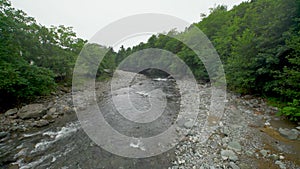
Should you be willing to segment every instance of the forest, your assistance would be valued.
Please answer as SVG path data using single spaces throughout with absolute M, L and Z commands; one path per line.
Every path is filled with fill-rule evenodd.
M 279 114 L 285 116 L 293 121 L 299 121 L 300 114 L 300 0 L 252 0 L 241 3 L 229 10 L 223 4 L 210 8 L 210 14 L 201 14 L 201 21 L 193 24 L 183 32 L 172 30 L 166 34 L 157 34 L 149 38 L 147 42 L 128 48 L 121 47 L 119 51 L 115 51 L 110 47 L 106 47 L 96 44 L 88 44 L 92 54 L 104 48 L 108 51 L 98 70 L 97 77 L 101 79 L 107 77 L 106 69 L 114 70 L 119 63 L 128 56 L 143 49 L 156 48 L 169 51 L 180 57 L 189 67 L 199 81 L 209 83 L 210 79 L 204 66 L 196 53 L 176 38 L 185 39 L 195 45 L 201 45 L 201 41 L 195 38 L 192 27 L 196 27 L 203 31 L 213 45 L 220 57 L 225 71 L 228 90 L 238 93 L 254 95 L 265 98 L 280 108 Z M 1 0 L 0 5 L 0 102 L 1 111 L 16 105 L 34 100 L 35 96 L 47 95 L 56 90 L 61 85 L 71 85 L 73 69 L 78 55 L 87 41 L 77 37 L 71 27 L 59 26 L 46 27 L 38 23 L 34 18 L 30 17 L 24 12 L 14 8 L 8 0 Z M 175 68 L 177 65 L 169 65 Z

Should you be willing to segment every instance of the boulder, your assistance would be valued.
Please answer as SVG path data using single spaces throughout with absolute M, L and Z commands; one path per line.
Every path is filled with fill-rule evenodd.
M 30 105 L 23 106 L 19 111 L 17 115 L 22 119 L 27 119 L 41 117 L 46 113 L 46 107 L 44 105 L 40 104 L 28 104 Z
M 295 129 L 290 129 L 292 130 L 279 128 L 279 131 L 281 135 L 284 135 L 282 136 L 289 138 L 287 139 L 296 140 L 298 137 L 299 133 L 300 132 Z
M 16 108 L 12 109 L 10 109 L 5 112 L 5 116 L 11 116 L 17 113 L 18 111 L 18 109 Z

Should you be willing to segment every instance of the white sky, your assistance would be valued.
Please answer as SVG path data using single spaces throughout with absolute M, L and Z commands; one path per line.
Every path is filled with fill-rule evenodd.
M 117 20 L 127 16 L 144 13 L 158 13 L 171 15 L 182 19 L 191 23 L 200 21 L 200 13 L 208 13 L 210 7 L 214 7 L 215 5 L 222 4 L 226 5 L 230 8 L 240 3 L 245 0 L 104 0 L 31 0 L 10 0 L 15 8 L 24 10 L 28 15 L 33 17 L 40 23 L 47 26 L 54 25 L 56 26 L 61 25 L 72 26 L 79 37 L 89 40 L 95 33 L 105 26 Z M 129 42 L 126 46 L 131 46 L 138 41 L 148 38 L 146 37 L 135 38 L 134 42 Z

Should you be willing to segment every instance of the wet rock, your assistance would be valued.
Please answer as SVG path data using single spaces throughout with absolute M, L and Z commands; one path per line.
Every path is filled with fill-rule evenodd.
M 286 165 L 280 161 L 279 160 L 274 163 L 277 165 L 279 165 L 280 169 L 286 169 Z
M 228 160 L 237 161 L 238 159 L 238 158 L 235 153 L 231 150 L 222 150 L 221 153 L 222 159 L 225 160 L 230 159 Z
M 240 144 L 238 142 L 234 141 L 228 143 L 228 148 L 233 150 L 237 152 L 241 151 L 241 147 L 242 148 Z
M 235 162 L 230 162 L 229 165 L 230 165 L 232 169 L 239 169 L 241 168 L 234 163 Z
M 8 132 L 0 132 L 0 139 L 7 137 L 9 134 Z
M 280 128 L 279 129 L 280 134 L 289 139 L 293 140 L 297 139 L 298 135 L 299 135 L 299 131 L 295 129 L 290 129 L 292 130 Z
M 42 127 L 47 125 L 50 123 L 46 120 L 42 119 L 43 120 L 40 120 L 34 123 L 34 126 L 38 127 Z
M 40 104 L 28 104 L 30 105 L 23 106 L 19 111 L 17 114 L 21 119 L 27 119 L 41 117 L 45 114 L 46 108 L 45 109 L 44 105 Z
M 18 109 L 16 108 L 12 109 L 10 109 L 5 112 L 5 116 L 11 116 L 17 113 L 18 111 Z
M 299 130 L 300 130 L 300 126 L 299 126 L 297 127 L 295 128 Z

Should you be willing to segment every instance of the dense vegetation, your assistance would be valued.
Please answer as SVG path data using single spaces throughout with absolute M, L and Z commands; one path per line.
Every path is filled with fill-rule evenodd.
M 177 39 L 184 39 L 195 45 L 201 46 L 201 40 L 195 38 L 192 26 L 196 26 L 205 33 L 217 50 L 223 64 L 229 89 L 244 94 L 254 94 L 268 98 L 274 98 L 284 104 L 280 113 L 286 115 L 293 120 L 299 120 L 300 112 L 300 21 L 300 0 L 252 0 L 244 2 L 230 10 L 225 6 L 218 6 L 210 9 L 210 15 L 201 14 L 202 21 L 195 23 L 183 32 L 171 31 L 166 35 L 160 34 L 154 35 L 145 43 L 126 49 L 122 47 L 116 54 L 111 48 L 105 48 L 108 53 L 98 69 L 97 75 L 101 78 L 107 69 L 113 69 L 126 57 L 140 50 L 150 48 L 157 48 L 169 51 L 179 56 L 190 68 L 198 80 L 208 82 L 210 79 L 203 64 L 194 51 Z M 37 95 L 48 94 L 59 82 L 70 82 L 76 58 L 86 41 L 76 37 L 71 28 L 62 26 L 47 28 L 41 25 L 37 24 L 35 20 L 19 10 L 14 9 L 8 1 L 0 1 L 0 89 L 1 99 L 8 98 L 14 101 L 27 99 Z M 88 47 L 90 52 L 86 56 L 96 55 L 104 47 L 91 43 Z M 177 65 L 169 65 L 175 70 Z
M 201 22 L 193 24 L 205 33 L 212 42 L 220 56 L 225 69 L 228 86 L 231 90 L 244 94 L 255 94 L 269 98 L 277 98 L 278 101 L 288 103 L 286 107 L 282 109 L 281 113 L 287 115 L 290 119 L 295 120 L 299 119 L 300 113 L 299 105 L 300 95 L 300 23 L 300 0 L 253 0 L 248 2 L 244 2 L 228 11 L 226 6 L 219 6 L 212 8 L 210 13 L 207 17 L 202 13 L 203 18 Z M 208 81 L 209 79 L 203 65 L 194 52 L 190 49 L 174 38 L 160 34 L 151 37 L 147 43 L 142 43 L 132 48 L 125 49 L 121 48 L 117 55 L 117 63 L 127 56 L 142 49 L 151 48 L 158 48 L 167 50 L 176 54 L 189 65 L 197 79 Z M 192 39 L 194 33 L 188 29 L 186 31 L 179 33 L 173 30 L 168 34 L 175 34 L 182 39 Z M 193 40 L 194 45 L 201 43 L 200 40 Z
M 21 102 L 35 97 L 35 96 L 48 94 L 55 89 L 57 83 L 68 82 L 71 77 L 73 67 L 77 56 L 85 42 L 85 41 L 77 37 L 70 27 L 65 27 L 63 26 L 47 28 L 44 26 L 40 25 L 32 18 L 26 15 L 23 11 L 15 9 L 12 7 L 9 1 L 3 0 L 0 3 L 0 92 L 1 98 L 0 102 L 2 107 L 11 106 L 11 103 Z

